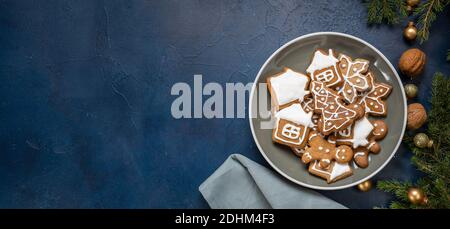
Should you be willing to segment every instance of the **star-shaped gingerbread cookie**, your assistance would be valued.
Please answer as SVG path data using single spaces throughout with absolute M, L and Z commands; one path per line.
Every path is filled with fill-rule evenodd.
M 383 83 L 378 83 L 374 81 L 373 73 L 369 72 L 367 75 L 371 89 L 370 91 L 363 95 L 359 102 L 359 104 L 365 107 L 366 113 L 375 116 L 385 116 L 387 113 L 387 107 L 385 103 L 382 99 L 386 99 L 392 90 L 392 88 L 390 85 Z

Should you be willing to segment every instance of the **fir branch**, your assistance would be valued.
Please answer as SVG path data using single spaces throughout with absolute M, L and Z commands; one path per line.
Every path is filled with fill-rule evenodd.
M 384 23 L 391 24 L 397 24 L 401 17 L 405 17 L 407 15 L 406 10 L 406 6 L 405 1 L 401 0 L 366 0 L 365 2 L 367 6 L 368 10 L 367 14 L 368 20 L 367 18 L 369 24 L 380 24 Z
M 403 201 L 407 201 L 407 190 L 413 185 L 409 182 L 402 182 L 394 180 L 390 180 L 392 181 L 381 181 L 377 182 L 377 188 L 383 191 L 388 192 L 394 194 L 399 199 Z
M 419 170 L 425 173 L 425 176 L 417 181 L 414 185 L 408 181 L 404 182 L 396 181 L 378 181 L 377 189 L 392 193 L 398 198 L 390 204 L 389 208 L 397 209 L 404 208 L 450 208 L 450 189 L 449 185 L 450 181 L 450 115 L 448 112 L 450 109 L 450 78 L 439 72 L 434 75 L 432 83 L 432 96 L 430 100 L 431 108 L 428 113 L 428 126 L 427 135 L 434 141 L 433 148 L 419 148 L 414 145 L 413 140 L 413 136 L 406 134 L 403 140 L 413 153 L 412 162 Z M 410 187 L 419 187 L 427 196 L 429 202 L 425 205 L 414 205 L 410 203 L 407 198 L 407 192 Z
M 427 40 L 428 40 L 429 35 L 429 31 L 432 23 L 436 20 L 438 14 L 443 11 L 446 6 L 450 3 L 450 0 L 429 0 L 422 4 L 417 7 L 414 11 L 414 16 L 419 16 L 416 25 L 418 29 L 418 36 L 420 39 L 421 43 L 422 43 Z

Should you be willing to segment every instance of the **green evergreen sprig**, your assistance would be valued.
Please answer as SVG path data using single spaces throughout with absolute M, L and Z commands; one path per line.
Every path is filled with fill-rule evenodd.
M 367 7 L 367 22 L 370 24 L 395 24 L 399 23 L 401 19 L 405 18 L 407 15 L 407 8 L 405 0 L 363 0 Z M 450 0 L 429 0 L 427 1 L 421 1 L 424 2 L 415 8 L 413 16 L 417 17 L 417 21 L 416 26 L 418 30 L 418 36 L 421 43 L 428 40 L 432 23 L 436 20 L 439 13 L 443 12 L 445 8 L 450 4 Z
M 450 208 L 450 189 L 449 185 L 450 179 L 450 113 L 450 79 L 442 73 L 436 73 L 433 78 L 432 87 L 431 109 L 428 113 L 428 129 L 426 133 L 434 142 L 433 147 L 429 148 L 419 148 L 414 145 L 412 136 L 406 134 L 404 141 L 409 147 L 413 153 L 412 162 L 420 171 L 424 173 L 424 177 L 420 179 L 414 184 L 409 181 L 379 181 L 377 185 L 378 189 L 395 194 L 396 200 L 391 203 L 389 207 L 394 209 L 405 208 Z M 427 205 L 415 205 L 410 203 L 407 198 L 408 189 L 412 187 L 417 187 L 422 189 L 429 199 Z
M 391 24 L 395 24 L 399 23 L 401 17 L 407 16 L 406 10 L 406 6 L 405 1 L 401 0 L 366 0 L 365 3 L 367 4 L 368 12 L 368 24 L 380 24 L 384 23 Z
M 414 16 L 418 16 L 416 26 L 418 30 L 418 36 L 420 39 L 421 43 L 429 39 L 429 32 L 431 25 L 436 19 L 438 14 L 441 13 L 450 2 L 450 0 L 428 0 L 422 4 L 417 7 L 414 11 Z

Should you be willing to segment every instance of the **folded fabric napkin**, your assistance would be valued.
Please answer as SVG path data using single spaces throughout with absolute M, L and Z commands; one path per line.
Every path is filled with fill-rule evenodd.
M 230 209 L 241 208 L 248 209 L 295 208 L 344 209 L 346 207 L 312 190 L 302 187 L 291 182 L 277 174 L 240 154 L 233 154 L 205 181 L 200 185 L 199 190 L 212 209 Z

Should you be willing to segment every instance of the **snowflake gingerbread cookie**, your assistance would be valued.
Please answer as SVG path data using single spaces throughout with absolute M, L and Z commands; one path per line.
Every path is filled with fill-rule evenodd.
M 342 75 L 343 79 L 343 84 L 336 87 L 338 94 L 342 96 L 347 103 L 353 103 L 355 102 L 359 92 L 363 92 L 369 89 L 369 83 L 367 77 L 363 74 L 368 71 L 369 65 L 369 61 L 362 59 L 355 59 L 354 61 L 348 56 L 340 53 L 338 67 Z
M 314 53 L 312 60 L 306 71 L 311 78 L 311 80 L 323 82 L 326 86 L 330 87 L 338 85 L 342 81 L 342 77 L 339 68 L 337 67 L 339 60 L 335 56 L 332 49 L 328 49 L 328 53 L 322 50 L 318 49 Z
M 303 101 L 305 96 L 309 94 L 308 87 L 309 81 L 309 77 L 301 73 L 292 70 L 288 68 L 285 68 L 284 71 L 268 78 L 267 83 L 268 89 L 271 95 L 272 101 L 272 105 L 278 110 L 292 102 L 299 102 Z
M 386 116 L 387 112 L 387 107 L 385 103 L 382 99 L 387 98 L 392 90 L 392 88 L 390 85 L 383 83 L 378 83 L 374 81 L 373 73 L 369 72 L 367 75 L 371 89 L 367 93 L 363 95 L 359 102 L 365 109 L 365 113 L 375 116 Z

